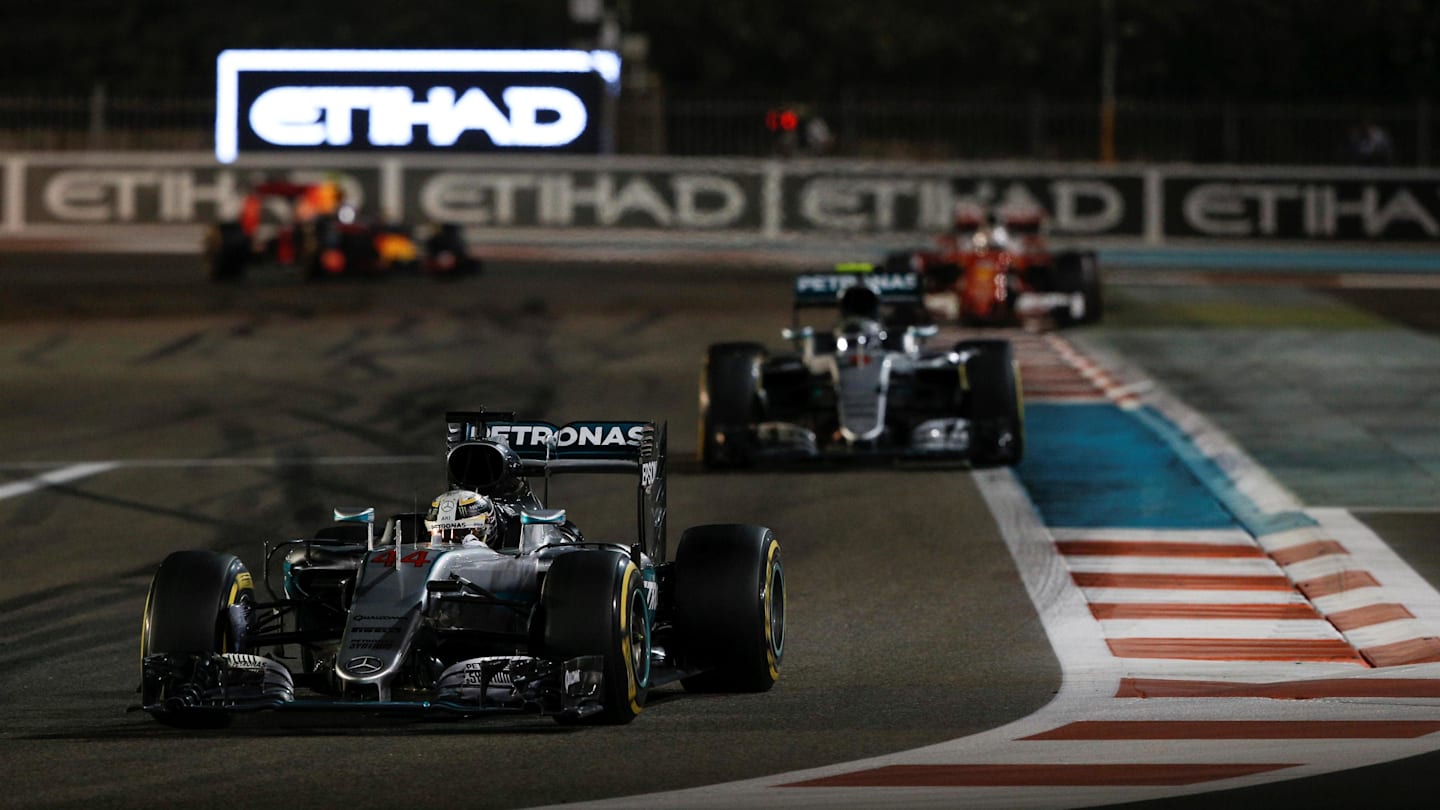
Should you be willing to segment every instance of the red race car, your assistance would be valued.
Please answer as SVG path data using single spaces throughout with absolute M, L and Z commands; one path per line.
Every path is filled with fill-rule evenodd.
M 455 277 L 480 270 L 480 262 L 470 255 L 457 225 L 434 226 L 422 241 L 407 226 L 360 219 L 346 201 L 337 184 L 329 181 L 311 184 L 271 181 L 257 184 L 247 196 L 237 220 L 209 225 L 202 245 L 207 274 L 214 282 L 239 281 L 251 265 L 264 264 L 296 268 L 304 279 L 315 280 L 332 277 L 375 277 L 398 271 L 419 271 L 438 277 Z M 278 226 L 261 221 L 267 200 L 283 200 L 289 217 Z
M 1094 251 L 1050 251 L 1043 233 L 1043 217 L 1038 211 L 1010 209 L 988 214 L 977 207 L 965 206 L 957 209 L 955 231 L 937 236 L 935 249 L 892 254 L 886 264 L 893 270 L 907 268 L 922 274 L 927 309 L 937 318 L 955 320 L 965 325 L 1047 327 L 1099 322 L 1103 312 L 1099 266 Z

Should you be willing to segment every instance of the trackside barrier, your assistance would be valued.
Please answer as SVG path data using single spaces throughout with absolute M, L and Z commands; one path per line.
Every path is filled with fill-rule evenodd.
M 198 246 L 198 226 L 237 215 L 248 186 L 263 179 L 337 180 L 361 214 L 412 222 L 452 222 L 467 227 L 475 243 L 632 242 L 663 246 L 726 246 L 742 249 L 849 240 L 879 246 L 914 244 L 948 227 L 957 203 L 1036 206 L 1045 210 L 1053 238 L 1150 250 L 1215 242 L 1246 247 L 1405 247 L 1429 252 L 1440 245 L 1440 171 L 1400 169 L 1203 167 L 1181 164 L 1118 165 L 988 162 L 867 162 L 838 159 L 809 160 L 527 156 L 461 157 L 412 154 L 259 156 L 221 167 L 209 153 L 14 153 L 0 158 L 0 239 L 55 239 L 73 249 L 116 242 L 176 239 Z M 285 218 L 284 201 L 274 200 L 265 215 L 277 223 Z

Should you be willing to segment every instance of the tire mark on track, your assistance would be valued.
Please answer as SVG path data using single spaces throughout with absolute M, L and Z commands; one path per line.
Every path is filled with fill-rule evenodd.
M 200 344 L 206 336 L 206 332 L 202 331 L 189 334 L 165 344 L 133 360 L 131 365 L 146 365 L 178 355 Z
M 59 333 L 48 337 L 42 340 L 35 345 L 21 352 L 17 357 L 23 364 L 39 366 L 43 365 L 48 367 L 49 364 L 42 363 L 46 356 L 68 343 L 71 339 L 69 333 Z

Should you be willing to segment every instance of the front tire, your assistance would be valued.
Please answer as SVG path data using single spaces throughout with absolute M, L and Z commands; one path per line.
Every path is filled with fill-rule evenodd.
M 253 601 L 253 579 L 242 562 L 236 556 L 203 550 L 173 552 L 161 563 L 154 576 L 147 596 L 142 625 L 141 642 L 141 661 L 156 655 L 205 655 L 244 651 L 247 609 Z M 228 718 L 224 713 L 163 709 L 152 712 L 159 722 L 180 727 L 200 727 L 224 725 Z M 146 678 L 142 669 L 142 703 L 147 706 L 163 704 L 170 684 L 162 680 Z
M 732 524 L 691 527 L 680 539 L 675 565 L 675 600 L 678 626 L 688 663 L 705 671 L 681 680 L 688 691 L 715 692 L 761 692 L 769 690 L 778 679 L 785 643 L 785 582 L 779 544 L 769 529 L 760 526 Z
M 965 356 L 965 373 L 969 388 L 967 393 L 968 415 L 975 425 L 973 461 L 977 466 L 1017 465 L 1023 458 L 1024 446 L 1023 402 L 1019 368 L 1009 340 L 962 340 L 954 349 Z
M 251 254 L 250 239 L 243 231 L 238 223 L 228 222 L 209 226 L 204 237 L 203 252 L 206 275 L 210 281 L 218 283 L 236 282 L 243 279 L 247 262 Z
M 547 655 L 560 660 L 584 656 L 602 656 L 604 661 L 601 690 L 602 710 L 583 719 L 587 723 L 615 725 L 630 723 L 644 708 L 649 685 L 651 648 L 649 608 L 640 570 L 625 554 L 609 551 L 575 551 L 556 558 L 546 575 L 541 597 L 544 618 L 543 645 Z M 557 719 L 566 723 L 574 719 L 561 714 Z
M 1057 288 L 1062 292 L 1080 293 L 1084 303 L 1084 312 L 1082 317 L 1072 320 L 1073 323 L 1099 323 L 1103 316 L 1103 297 L 1098 259 L 1093 251 L 1068 251 L 1056 255 Z
M 709 347 L 701 379 L 699 451 L 702 463 L 709 468 L 744 465 L 749 459 L 750 430 L 761 408 L 761 379 L 767 352 L 760 343 L 718 343 Z

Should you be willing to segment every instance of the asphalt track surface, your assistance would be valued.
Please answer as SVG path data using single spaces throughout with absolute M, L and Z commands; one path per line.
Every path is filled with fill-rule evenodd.
M 307 286 L 279 276 L 221 289 L 203 284 L 191 257 L 0 255 L 0 488 L 28 481 L 59 463 L 118 460 L 124 466 L 0 499 L 7 562 L 0 580 L 0 792 L 20 807 L 207 805 L 236 800 L 350 807 L 439 806 L 520 807 L 688 787 L 866 757 L 972 734 L 1030 714 L 1059 688 L 1059 671 L 1013 564 L 968 476 L 950 471 L 862 470 L 708 475 L 693 464 L 696 378 L 705 345 L 718 340 L 772 340 L 788 316 L 789 275 L 760 268 L 718 272 L 714 268 L 496 264 L 481 278 L 447 285 L 418 280 Z M 552 419 L 661 418 L 671 428 L 671 531 L 716 520 L 765 523 L 782 539 L 790 596 L 786 659 L 780 684 L 765 695 L 694 696 L 672 687 L 655 691 L 644 715 L 627 728 L 573 730 L 539 719 L 424 724 L 268 716 L 244 718 L 228 731 L 178 734 L 124 708 L 135 700 L 141 603 L 152 569 L 169 550 L 198 547 L 234 552 L 258 571 L 261 540 L 307 534 L 337 505 L 374 505 L 380 513 L 408 509 L 442 489 L 443 409 L 481 405 Z M 1252 418 L 1266 406 L 1220 384 L 1237 373 L 1194 354 L 1219 349 L 1236 364 L 1236 346 L 1264 338 L 1274 353 L 1251 355 L 1251 366 L 1290 365 L 1315 330 L 1421 352 L 1435 294 L 1312 293 L 1289 290 L 1214 290 L 1214 311 L 1196 312 L 1193 295 L 1157 287 L 1116 290 L 1109 327 L 1078 335 L 1124 353 L 1230 432 L 1266 465 L 1306 452 Z M 1440 582 L 1434 507 L 1436 469 L 1403 442 L 1383 443 L 1341 471 L 1325 458 L 1285 470 L 1285 486 L 1316 505 L 1353 505 L 1431 583 Z M 1400 807 L 1416 793 L 1382 791 L 1440 761 L 1431 757 L 1252 790 L 1234 800 L 1284 806 L 1346 795 Z M 553 498 L 593 535 L 622 530 L 631 513 L 624 492 L 556 490 Z M 1372 487 L 1361 501 L 1328 497 L 1366 475 L 1405 483 L 1380 500 Z M 1434 417 L 1434 379 L 1410 389 L 1411 405 Z M 1333 417 L 1356 424 L 1386 416 L 1350 409 Z

